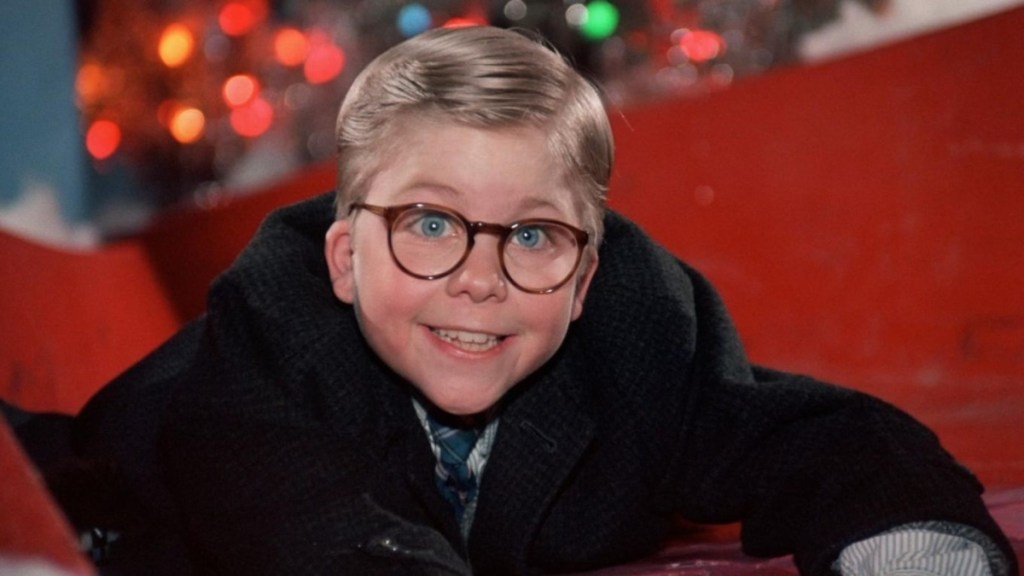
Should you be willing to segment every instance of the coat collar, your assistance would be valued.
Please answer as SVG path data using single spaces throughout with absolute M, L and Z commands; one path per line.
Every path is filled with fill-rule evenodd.
M 426 513 L 432 524 L 442 532 L 455 548 L 466 554 L 458 524 L 449 505 L 441 496 L 436 485 L 434 471 L 436 464 L 427 436 L 420 423 L 412 404 L 409 386 L 388 369 L 380 365 L 381 378 L 373 387 L 374 403 L 381 408 L 381 417 L 377 419 L 384 445 L 380 448 L 379 455 L 396 463 L 394 473 L 402 477 L 398 480 L 407 486 L 412 495 Z
M 296 396 L 309 396 L 312 384 L 331 424 L 371 439 L 365 448 L 396 464 L 405 483 L 431 519 L 454 544 L 461 541 L 454 517 L 438 492 L 433 478 L 433 455 L 410 401 L 408 385 L 379 361 L 358 334 L 358 327 L 351 309 L 335 301 L 322 257 L 322 238 L 332 219 L 329 197 L 322 197 L 276 212 L 263 226 L 259 235 L 215 288 L 212 304 L 217 305 L 222 290 L 232 300 L 236 295 L 229 285 L 241 287 L 249 320 L 258 324 L 259 331 L 275 340 L 267 350 L 284 387 L 293 387 Z M 583 406 L 581 388 L 574 382 L 559 353 L 540 373 L 515 388 L 503 407 L 496 441 L 485 471 L 470 540 L 476 558 L 492 558 L 496 565 L 511 566 L 523 561 L 529 539 L 538 530 L 544 511 L 592 437 L 594 423 Z M 353 394 L 367 394 L 366 413 L 352 414 Z
M 590 399 L 594 387 L 635 402 L 623 387 L 634 380 L 636 348 L 645 344 L 627 337 L 636 326 L 671 325 L 674 355 L 684 371 L 698 351 L 696 305 L 706 310 L 700 327 L 706 353 L 713 354 L 701 361 L 710 376 L 749 379 L 749 367 L 729 320 L 715 294 L 698 275 L 657 246 L 632 223 L 609 212 L 600 268 L 588 296 L 588 312 L 574 324 L 563 348 L 543 369 L 508 393 L 494 448 L 483 476 L 476 516 L 469 537 L 469 552 L 479 573 L 525 572 L 529 543 L 535 539 L 544 517 L 597 433 L 597 418 Z M 210 307 L 246 308 L 246 327 L 271 339 L 259 363 L 272 367 L 277 385 L 296 398 L 314 397 L 331 425 L 371 439 L 364 449 L 385 451 L 428 514 L 453 542 L 460 542 L 455 522 L 434 486 L 432 455 L 408 397 L 408 387 L 378 361 L 360 336 L 353 312 L 334 298 L 322 255 L 323 235 L 334 218 L 329 197 L 323 197 L 279 211 L 269 218 L 252 244 L 214 288 Z M 669 385 L 675 380 L 661 379 L 658 385 Z

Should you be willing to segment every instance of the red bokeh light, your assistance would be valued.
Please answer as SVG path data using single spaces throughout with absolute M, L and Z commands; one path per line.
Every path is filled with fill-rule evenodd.
M 226 104 L 233 108 L 241 106 L 247 103 L 259 94 L 260 86 L 258 80 L 253 76 L 246 74 L 239 74 L 231 77 L 226 80 L 222 89 L 222 95 Z
M 191 56 L 195 47 L 195 38 L 190 29 L 184 23 L 176 22 L 166 27 L 161 36 L 158 43 L 158 53 L 161 60 L 167 67 L 174 68 L 182 66 Z
M 692 61 L 700 63 L 711 60 L 719 56 L 725 52 L 727 47 L 723 38 L 718 34 L 712 31 L 704 30 L 691 30 L 683 33 L 679 40 L 679 45 L 685 55 Z
M 86 135 L 86 147 L 91 156 L 98 160 L 103 160 L 108 158 L 115 153 L 121 144 L 122 136 L 121 130 L 115 122 L 108 120 L 97 120 L 90 125 Z
M 230 115 L 230 123 L 233 129 L 241 136 L 252 138 L 258 137 L 267 131 L 273 122 L 274 112 L 270 104 L 262 98 L 257 98 L 244 105 L 234 109 Z
M 442 28 L 459 28 L 477 26 L 485 26 L 489 23 L 485 19 L 474 17 L 452 17 L 443 24 Z
M 341 48 L 335 45 L 327 35 L 321 32 L 317 32 L 310 35 L 310 45 L 304 68 L 304 74 L 308 82 L 312 84 L 322 84 L 328 82 L 338 76 L 344 68 L 346 61 L 345 55 Z
M 275 34 L 274 44 L 275 56 L 279 63 L 285 66 L 291 67 L 300 65 L 305 61 L 309 48 L 309 43 L 305 35 L 300 31 L 294 28 L 283 28 Z
M 267 10 L 265 2 L 250 0 L 228 2 L 221 8 L 218 18 L 218 23 L 225 34 L 229 36 L 242 36 L 250 31 L 266 17 Z
M 185 144 L 190 144 L 199 140 L 203 135 L 205 127 L 205 116 L 199 109 L 192 107 L 181 107 L 175 111 L 169 122 L 169 130 L 173 138 L 180 143 Z

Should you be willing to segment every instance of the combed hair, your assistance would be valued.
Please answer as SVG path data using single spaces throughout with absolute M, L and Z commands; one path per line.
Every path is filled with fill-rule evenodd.
M 345 215 L 350 204 L 365 198 L 372 181 L 399 145 L 393 132 L 402 125 L 402 119 L 420 115 L 480 128 L 537 127 L 546 133 L 550 153 L 558 160 L 584 224 L 598 246 L 603 233 L 602 220 L 614 154 L 612 134 L 598 91 L 552 49 L 518 32 L 489 27 L 468 27 L 431 30 L 393 47 L 372 61 L 356 78 L 341 107 L 336 127 L 339 168 L 337 203 L 339 217 Z

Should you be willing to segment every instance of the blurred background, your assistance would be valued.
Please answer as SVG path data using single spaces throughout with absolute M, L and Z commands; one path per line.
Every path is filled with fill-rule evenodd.
M 184 206 L 211 205 L 269 184 L 332 156 L 335 111 L 352 79 L 369 60 L 395 43 L 433 27 L 480 24 L 537 29 L 603 88 L 612 109 L 706 96 L 772 70 L 810 65 L 1024 4 L 1022 0 L 508 0 L 77 0 L 5 0 L 0 7 L 2 153 L 0 157 L 0 228 L 34 240 L 65 247 L 91 247 L 138 232 L 158 214 Z
M 1024 0 L 64 0 L 1 0 L 0 13 L 0 398 L 25 409 L 73 414 L 110 381 L 204 311 L 208 283 L 234 260 L 270 209 L 330 190 L 334 183 L 333 130 L 337 108 L 354 76 L 381 50 L 432 27 L 485 24 L 536 29 L 604 89 L 618 149 L 609 203 L 711 279 L 722 294 L 753 361 L 867 391 L 898 405 L 934 429 L 946 447 L 967 465 L 1005 505 L 1001 521 L 1020 552 L 1024 530 L 1024 233 Z M 0 509 L 40 510 L 13 481 L 0 484 Z M 24 463 L 13 466 L 0 421 L 0 468 L 35 477 Z M 17 522 L 0 522 L 0 551 L 21 539 Z
M 603 88 L 618 148 L 609 205 L 637 222 L 658 241 L 709 277 L 723 296 L 753 361 L 867 391 L 902 407 L 937 431 L 944 444 L 990 487 L 1024 487 L 1024 413 L 1024 35 L 1023 0 L 78 0 L 2 0 L 0 24 L 0 398 L 29 410 L 75 413 L 103 386 L 205 310 L 208 284 L 235 259 L 270 209 L 331 190 L 335 171 L 333 131 L 337 109 L 354 76 L 383 49 L 432 27 L 485 24 L 536 29 Z

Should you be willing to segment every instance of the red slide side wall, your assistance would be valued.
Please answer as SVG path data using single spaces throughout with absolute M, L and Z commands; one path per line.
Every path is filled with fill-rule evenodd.
M 652 234 L 708 275 L 722 292 L 753 358 L 768 365 L 812 374 L 874 393 L 902 405 L 940 430 L 948 445 L 993 482 L 1024 480 L 1024 446 L 1019 418 L 1024 412 L 1024 66 L 1024 10 L 1017 10 L 831 63 L 769 74 L 696 101 L 672 102 L 623 112 L 615 125 L 619 155 L 610 204 L 642 223 Z

